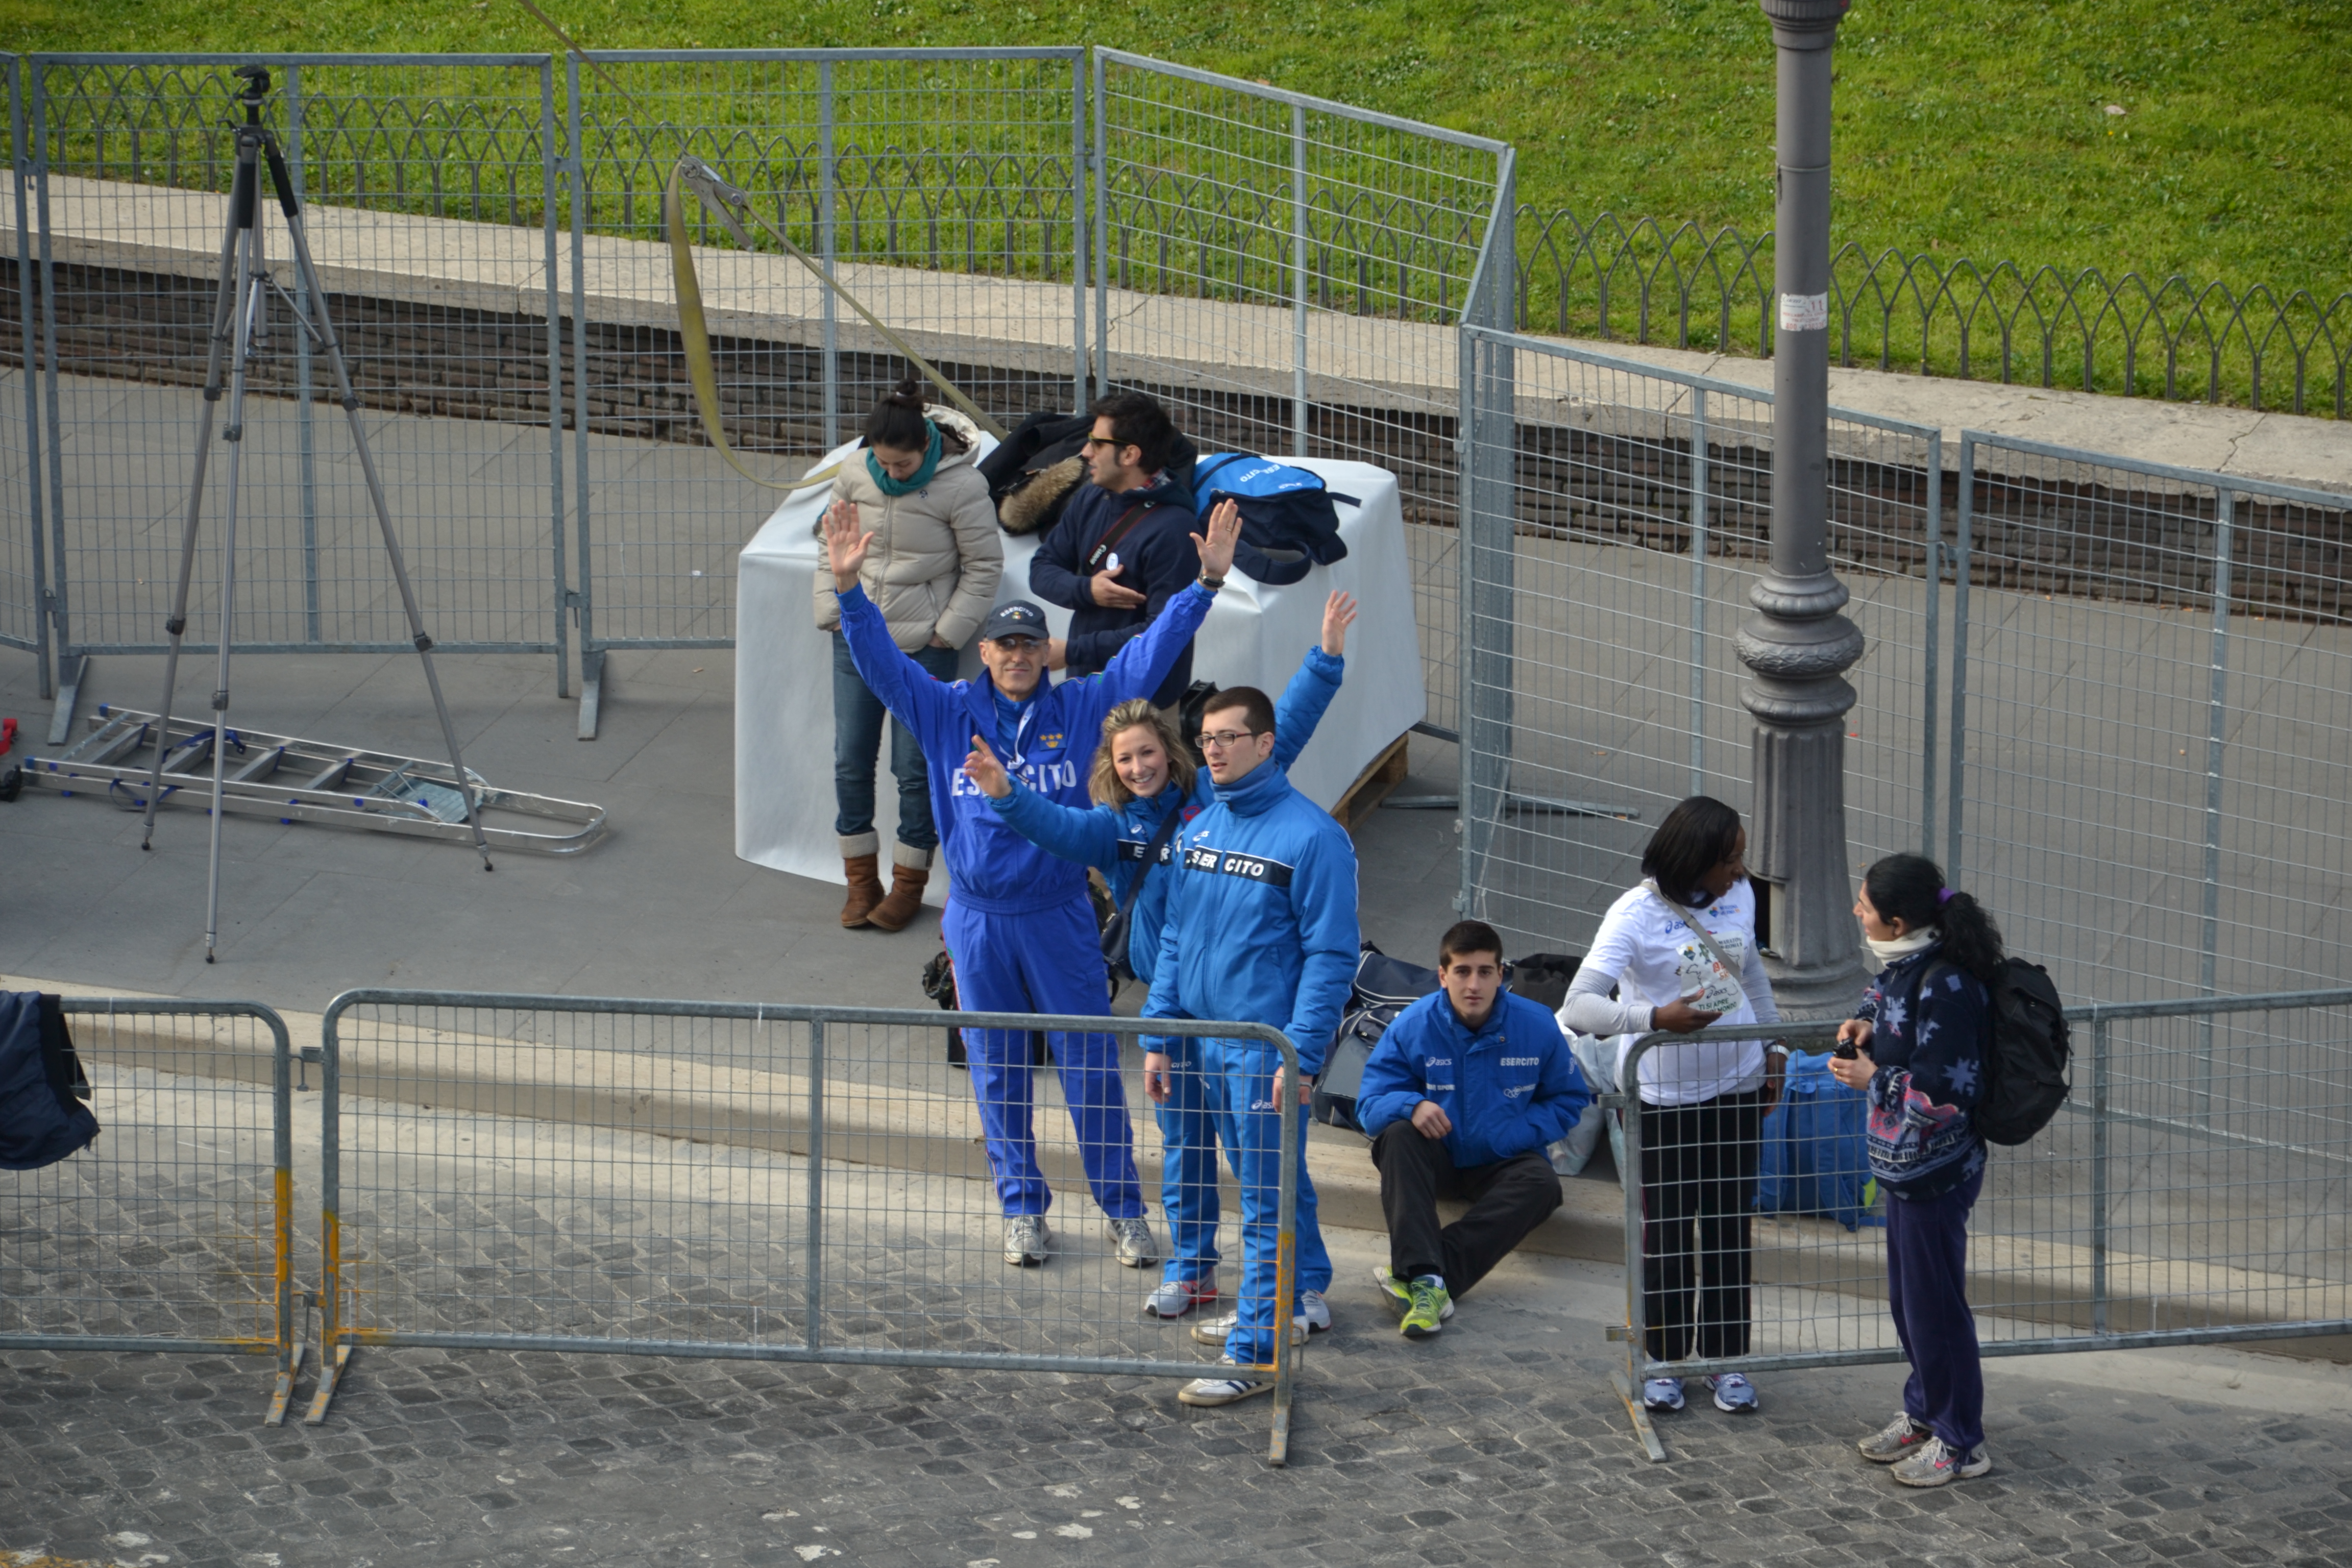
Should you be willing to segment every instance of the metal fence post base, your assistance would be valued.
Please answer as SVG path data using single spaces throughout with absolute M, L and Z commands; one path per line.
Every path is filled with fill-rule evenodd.
M 47 742 L 52 747 L 68 742 L 83 682 L 89 674 L 91 660 L 88 655 L 66 655 L 58 660 L 58 690 Z
M 1669 1456 L 1643 1402 L 1630 1372 L 1623 1368 L 1612 1370 L 1611 1381 L 1624 1405 L 1637 1439 L 1641 1444 L 1648 1459 L 1654 1462 L 1667 1462 Z
M 350 1342 L 335 1345 L 331 1355 L 322 1346 L 320 1379 L 303 1418 L 303 1425 L 316 1426 L 323 1423 L 333 1397 L 339 1387 L 340 1379 L 355 1349 Z
M 602 682 L 605 654 L 601 650 L 583 650 L 582 657 L 583 678 L 577 719 L 577 739 L 583 742 L 593 741 L 597 736 Z
M 265 1419 L 265 1426 L 282 1427 L 305 1355 L 306 1347 L 298 1340 L 292 1346 L 287 1359 L 279 1365 L 270 1403 Z

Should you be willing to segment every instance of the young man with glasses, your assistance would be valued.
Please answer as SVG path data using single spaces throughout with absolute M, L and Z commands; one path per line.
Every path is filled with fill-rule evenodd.
M 1030 588 L 1042 599 L 1073 611 L 1066 651 L 1069 669 L 1077 675 L 1105 669 L 1118 650 L 1158 617 L 1195 574 L 1195 558 L 1188 542 L 1197 521 L 1191 483 L 1194 452 L 1157 401 L 1143 393 L 1127 392 L 1106 396 L 1090 406 L 1094 427 L 1083 449 L 1088 474 L 1030 561 Z M 1150 695 L 1153 705 L 1171 716 L 1192 679 L 1192 654 L 1188 645 Z
M 873 537 L 840 510 L 825 517 L 824 543 L 839 595 L 843 632 L 861 679 L 921 742 L 952 893 L 941 923 L 963 1006 L 975 1011 L 1108 1016 L 1108 981 L 1083 868 L 1038 849 L 1003 824 L 961 764 L 976 740 L 986 735 L 1006 768 L 1034 790 L 1065 805 L 1084 803 L 1087 759 L 1109 709 L 1151 690 L 1194 634 L 1228 572 L 1241 521 L 1229 502 L 1212 514 L 1205 538 L 1193 534 L 1199 575 L 1157 624 L 1118 653 L 1102 674 L 1052 683 L 1045 673 L 1062 658 L 1039 606 L 1021 601 L 998 606 L 979 629 L 981 679 L 940 681 L 899 648 L 856 575 Z M 1089 1185 L 1108 1219 L 1119 1263 L 1139 1269 L 1160 1259 L 1144 1208 L 1113 1035 L 1050 1033 L 1049 1037 Z M 1003 1260 L 1022 1268 L 1045 1263 L 1050 1193 L 1035 1155 L 1026 1032 L 971 1030 L 965 1035 L 970 1074 L 1005 1226 Z
M 1143 1016 L 1257 1021 L 1282 1030 L 1295 1047 L 1302 1080 L 1289 1083 L 1278 1051 L 1255 1040 L 1200 1041 L 1213 1114 L 1241 1189 L 1244 1277 L 1235 1313 L 1194 1332 L 1223 1346 L 1220 1374 L 1189 1383 L 1178 1397 L 1190 1405 L 1223 1405 L 1265 1392 L 1272 1384 L 1250 1373 L 1273 1360 L 1275 1311 L 1292 1312 L 1311 1331 L 1331 1321 L 1323 1297 L 1332 1275 L 1304 1161 L 1306 1101 L 1348 997 L 1358 954 L 1357 861 L 1348 834 L 1273 766 L 1275 710 L 1265 694 L 1250 687 L 1216 692 L 1203 712 L 1200 739 L 1217 799 L 1180 834 L 1160 957 Z M 1299 1118 L 1296 1177 L 1297 1289 L 1291 1300 L 1276 1302 L 1283 1115 Z M 1146 1055 L 1146 1082 L 1168 1068 L 1167 1058 Z

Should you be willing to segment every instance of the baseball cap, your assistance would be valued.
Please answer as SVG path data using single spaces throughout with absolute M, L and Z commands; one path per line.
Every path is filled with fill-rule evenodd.
M 1042 641 L 1050 638 L 1045 614 L 1040 607 L 1027 601 L 1014 601 L 996 607 L 980 628 L 979 637 L 983 640 L 993 640 L 1014 636 L 1026 636 Z

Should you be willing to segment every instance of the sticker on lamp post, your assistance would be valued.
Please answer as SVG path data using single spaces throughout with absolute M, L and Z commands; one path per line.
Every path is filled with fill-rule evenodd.
M 1781 331 L 1825 331 L 1828 324 L 1828 298 L 1826 294 L 1801 295 L 1782 293 L 1779 298 L 1779 327 Z

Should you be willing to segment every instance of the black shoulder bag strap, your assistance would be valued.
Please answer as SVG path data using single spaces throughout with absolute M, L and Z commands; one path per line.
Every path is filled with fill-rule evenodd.
M 1125 969 L 1132 911 L 1149 877 L 1181 823 L 1184 803 L 1181 798 L 1169 811 L 1144 852 L 1141 869 L 1125 900 L 1101 931 L 1102 953 L 1114 974 L 1129 972 Z
M 1154 509 L 1152 503 L 1143 502 L 1132 507 L 1100 537 L 1087 557 L 1084 571 L 1089 575 L 1101 571 L 1108 557 L 1132 530 L 1143 514 Z

